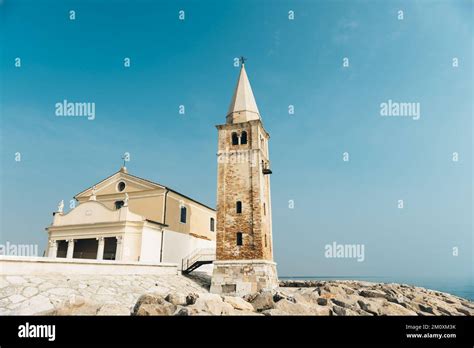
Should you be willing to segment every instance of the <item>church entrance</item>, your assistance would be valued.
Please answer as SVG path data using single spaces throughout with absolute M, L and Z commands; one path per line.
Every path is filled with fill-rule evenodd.
M 104 238 L 104 252 L 103 259 L 106 260 L 114 260 L 116 259 L 116 255 L 117 241 L 116 237 L 106 237 L 108 238 Z
M 86 259 L 96 259 L 97 257 L 98 245 L 98 240 L 95 238 L 91 239 L 77 239 L 75 243 L 74 248 L 73 258 Z

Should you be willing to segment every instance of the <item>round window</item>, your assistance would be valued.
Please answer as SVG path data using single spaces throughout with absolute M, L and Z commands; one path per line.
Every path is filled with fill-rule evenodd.
M 125 189 L 126 185 L 125 182 L 121 181 L 123 182 L 119 182 L 117 186 L 118 191 L 121 192 Z

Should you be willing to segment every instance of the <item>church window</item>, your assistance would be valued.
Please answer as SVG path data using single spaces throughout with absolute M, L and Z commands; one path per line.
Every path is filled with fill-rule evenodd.
M 237 246 L 242 246 L 243 244 L 243 236 L 242 232 L 237 232 Z
M 236 132 L 233 132 L 232 135 L 232 145 L 238 145 L 239 143 L 238 136 Z
M 266 214 L 266 205 L 267 204 L 263 203 L 263 212 L 265 216 Z
M 182 206 L 180 212 L 180 222 L 182 223 L 186 223 L 187 211 L 186 207 Z
M 116 201 L 115 203 L 115 207 L 117 210 L 121 208 L 122 206 L 123 208 L 124 202 L 125 201 Z
M 241 135 L 241 144 L 247 144 L 247 132 L 245 131 L 243 131 Z
M 214 218 L 210 218 L 210 231 L 213 232 L 215 231 L 215 220 Z
M 265 235 L 265 247 L 267 247 L 267 235 Z
M 236 204 L 236 212 L 237 214 L 241 214 L 242 212 L 242 203 L 241 201 L 237 201 Z
M 126 186 L 125 182 L 122 181 L 118 183 L 117 188 L 118 191 L 121 192 L 124 190 Z

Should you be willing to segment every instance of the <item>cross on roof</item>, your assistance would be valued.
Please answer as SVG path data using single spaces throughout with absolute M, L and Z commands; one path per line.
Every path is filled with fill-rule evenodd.
M 248 58 L 246 58 L 242 56 L 239 58 L 240 63 L 243 65 L 247 59 Z

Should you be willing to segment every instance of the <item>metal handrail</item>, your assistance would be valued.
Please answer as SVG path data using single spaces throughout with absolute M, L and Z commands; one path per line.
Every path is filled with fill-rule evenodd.
M 203 248 L 195 250 L 186 257 L 182 259 L 182 270 L 186 270 L 196 262 L 199 261 L 211 261 L 215 260 L 215 249 L 209 248 Z

